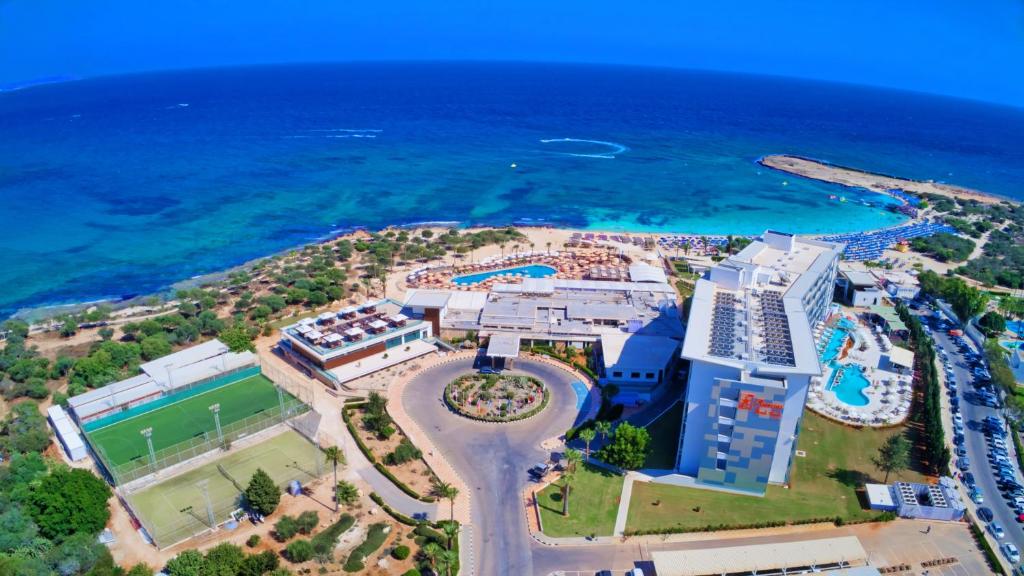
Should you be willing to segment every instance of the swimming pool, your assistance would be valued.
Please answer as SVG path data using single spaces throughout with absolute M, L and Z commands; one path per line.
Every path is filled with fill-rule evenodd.
M 859 367 L 850 365 L 836 367 L 837 373 L 833 372 L 832 384 L 829 389 L 833 392 L 839 400 L 851 406 L 860 407 L 868 405 L 870 400 L 863 391 L 871 385 Z
M 833 332 L 821 353 L 821 363 L 828 363 L 835 359 L 841 350 L 853 326 L 851 322 L 846 318 L 842 318 L 836 325 Z
M 1024 349 L 1024 341 L 1000 340 L 1000 345 L 1008 350 Z
M 457 285 L 469 285 L 482 282 L 492 277 L 503 274 L 508 275 L 520 275 L 531 278 L 541 278 L 550 276 L 556 274 L 556 269 L 550 266 L 533 264 L 535 265 L 522 266 L 454 277 L 452 281 Z
M 1006 324 L 1007 330 L 1019 336 L 1024 337 L 1024 320 L 1015 320 L 1013 321 L 1008 321 Z

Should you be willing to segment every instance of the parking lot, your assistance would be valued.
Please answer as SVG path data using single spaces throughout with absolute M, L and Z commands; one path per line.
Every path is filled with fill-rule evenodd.
M 1024 549 L 1024 530 L 1019 519 L 1024 511 L 1024 488 L 1015 451 L 999 409 L 999 397 L 988 380 L 983 358 L 970 339 L 958 334 L 953 325 L 939 314 L 923 309 L 918 312 L 932 333 L 943 372 L 953 432 L 953 464 L 960 472 L 961 485 L 974 504 L 975 514 L 998 545 L 1002 555 L 1013 563 L 1019 563 L 1019 557 L 1012 552 Z

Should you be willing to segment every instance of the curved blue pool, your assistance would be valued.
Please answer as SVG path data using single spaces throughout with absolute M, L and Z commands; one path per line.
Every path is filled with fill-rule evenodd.
M 832 384 L 829 389 L 834 392 L 839 400 L 851 406 L 858 407 L 869 405 L 869 399 L 863 391 L 871 385 L 859 367 L 850 365 L 837 367 L 838 375 L 834 373 Z
M 482 282 L 494 276 L 503 274 L 510 275 L 520 275 L 531 278 L 541 278 L 551 276 L 556 273 L 556 269 L 550 266 L 534 264 L 529 265 L 459 276 L 453 277 L 452 282 L 457 285 L 469 285 Z

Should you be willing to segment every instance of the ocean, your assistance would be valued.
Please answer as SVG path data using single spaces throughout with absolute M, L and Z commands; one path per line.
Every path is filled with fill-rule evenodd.
M 884 209 L 885 196 L 802 179 L 758 166 L 756 159 L 766 154 L 791 153 L 900 176 L 942 180 L 1010 197 L 1024 198 L 1023 110 L 911 93 L 779 78 L 631 67 L 497 63 L 364 63 L 273 66 L 182 71 L 90 79 L 38 86 L 0 95 L 0 318 L 20 308 L 150 293 L 196 275 L 210 273 L 350 228 L 437 221 L 495 225 L 529 223 L 604 230 L 752 234 L 770 227 L 797 233 L 839 232 L 895 225 L 901 218 Z M 845 204 L 829 198 L 844 194 Z

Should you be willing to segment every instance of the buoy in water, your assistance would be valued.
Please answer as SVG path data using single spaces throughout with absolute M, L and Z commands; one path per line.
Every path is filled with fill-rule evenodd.
M 517 164 L 515 163 L 513 163 L 509 166 L 512 168 L 517 168 Z

